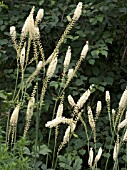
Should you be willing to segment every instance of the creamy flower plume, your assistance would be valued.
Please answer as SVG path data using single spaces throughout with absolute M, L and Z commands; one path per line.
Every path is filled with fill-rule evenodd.
M 12 114 L 10 120 L 10 126 L 16 126 L 18 119 L 19 112 L 20 106 L 21 105 L 17 105 Z
M 88 116 L 89 122 L 90 125 L 93 130 L 95 129 L 95 120 L 94 122 L 92 111 L 90 106 L 87 107 L 88 112 Z
M 89 48 L 88 45 L 88 41 L 86 41 L 86 44 L 83 48 L 81 54 L 81 58 L 84 59 L 85 58 Z
M 118 131 L 122 128 L 126 126 L 127 124 L 127 119 L 124 120 L 120 123 L 118 125 Z
M 76 105 L 80 108 L 78 109 L 82 108 L 85 103 L 88 99 L 91 93 L 89 89 L 81 96 Z
M 76 20 L 76 22 L 79 18 L 81 14 L 82 10 L 82 2 L 79 2 L 74 12 L 74 14 L 72 20 Z
M 35 98 L 33 97 L 31 97 L 28 103 L 26 115 L 26 120 L 29 121 L 30 121 L 31 118 L 33 114 L 33 111 L 35 102 Z
M 100 160 L 102 153 L 102 148 L 100 147 L 98 151 L 98 153 L 95 158 L 94 163 L 95 164 Z
M 90 148 L 89 155 L 88 164 L 91 168 L 92 167 L 93 159 L 93 148 Z
M 101 101 L 99 101 L 97 102 L 96 113 L 100 113 L 102 108 L 102 104 Z
M 106 98 L 105 96 L 106 102 L 110 102 L 110 95 L 109 91 L 106 91 Z
M 61 123 L 65 124 L 65 123 L 70 125 L 71 124 L 73 123 L 73 119 L 69 119 L 64 117 L 57 117 L 51 121 L 48 121 L 45 126 L 50 128 L 55 127 L 59 125 Z
M 73 69 L 69 69 L 67 77 L 69 77 L 67 78 L 73 77 L 74 70 Z
M 41 69 L 43 65 L 42 61 L 39 61 L 38 65 L 37 66 L 37 70 L 41 70 Z
M 127 142 L 127 128 L 123 137 L 123 141 L 126 142 Z
M 97 120 L 100 114 L 102 108 L 102 104 L 100 100 L 99 102 L 98 100 L 96 109 L 96 113 L 95 122 Z
M 122 95 L 122 96 L 119 103 L 119 109 L 125 109 L 125 108 L 127 105 L 127 88 L 126 88 Z
M 74 107 L 76 105 L 72 96 L 70 94 L 68 97 L 68 101 L 71 106 Z
M 71 131 L 71 127 L 69 125 L 67 129 L 66 128 L 65 134 L 63 138 L 63 143 L 66 144 L 69 140 Z
M 118 137 L 115 144 L 113 154 L 113 160 L 115 161 L 117 158 L 119 151 L 119 137 Z
M 34 21 L 33 16 L 35 8 L 34 6 L 31 11 L 24 24 L 22 30 L 21 36 L 25 37 L 27 33 L 29 33 L 31 40 L 33 38 L 34 32 Z
M 52 60 L 49 65 L 46 76 L 49 78 L 51 78 L 53 75 L 56 68 L 57 62 L 57 57 L 56 57 L 53 59 Z
M 16 30 L 15 26 L 11 26 L 10 29 L 10 34 L 12 38 L 12 39 L 16 39 Z
M 25 56 L 25 49 L 26 43 L 24 43 L 24 45 L 21 51 L 20 58 L 20 63 L 22 70 L 24 66 Z
M 42 19 L 44 15 L 44 9 L 39 9 L 38 14 L 37 12 L 36 20 L 35 21 L 37 25 L 40 21 L 41 22 Z
M 60 103 L 59 107 L 58 105 L 58 109 L 57 112 L 56 117 L 61 117 L 63 112 L 63 103 Z
M 64 67 L 67 71 L 71 58 L 71 49 L 69 45 L 67 52 L 66 53 L 66 54 L 64 62 Z

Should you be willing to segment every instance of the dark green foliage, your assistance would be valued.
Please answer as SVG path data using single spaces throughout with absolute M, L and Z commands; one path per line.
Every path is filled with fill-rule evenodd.
M 103 113 L 101 114 L 97 123 L 97 150 L 101 145 L 103 149 L 103 156 L 99 164 L 100 169 L 105 166 L 105 160 L 110 157 L 108 168 L 111 169 L 113 162 L 111 153 L 109 153 L 109 149 L 113 150 L 114 145 L 110 145 L 111 137 L 109 123 L 104 99 L 105 97 L 104 92 L 108 89 L 111 93 L 111 100 L 113 109 L 117 107 L 121 95 L 127 84 L 127 69 L 126 71 L 127 63 L 127 37 L 126 33 L 127 27 L 127 0 L 106 0 L 102 1 L 94 0 L 92 2 L 89 0 L 81 0 L 84 3 L 83 8 L 82 16 L 76 24 L 70 35 L 68 35 L 60 50 L 59 59 L 59 64 L 56 71 L 56 76 L 54 76 L 49 85 L 45 98 L 43 110 L 44 115 L 41 116 L 39 132 L 39 139 L 40 147 L 38 151 L 38 156 L 36 164 L 36 169 L 46 169 L 45 160 L 44 155 L 48 154 L 52 151 L 47 148 L 47 137 L 49 130 L 44 127 L 44 124 L 51 119 L 54 105 L 54 101 L 56 101 L 58 96 L 58 88 L 63 85 L 60 84 L 61 70 L 61 64 L 65 55 L 68 45 L 72 46 L 72 58 L 70 67 L 74 66 L 86 41 L 89 40 L 90 49 L 85 61 L 82 64 L 77 74 L 66 91 L 66 98 L 69 94 L 73 95 L 76 102 L 82 93 L 83 94 L 90 84 L 95 84 L 96 92 L 90 98 L 88 102 L 95 111 L 96 103 L 100 99 L 103 103 Z M 44 18 L 40 26 L 42 43 L 44 48 L 46 59 L 51 54 L 65 28 L 68 23 L 68 16 L 72 17 L 73 11 L 79 1 L 77 0 L 58 1 L 54 0 L 40 0 L 36 1 L 26 0 L 9 0 L 7 1 L 3 1 L 4 5 L 0 5 L 0 104 L 1 102 L 0 112 L 10 109 L 9 101 L 14 89 L 16 74 L 16 55 L 9 33 L 10 26 L 14 25 L 17 29 L 18 37 L 24 22 L 32 6 L 36 6 L 36 13 L 39 8 L 44 8 Z M 83 169 L 88 167 L 87 163 L 88 159 L 88 154 L 86 136 L 82 125 L 78 124 L 75 134 L 65 152 L 58 157 L 58 164 L 60 169 L 79 170 L 83 167 Z M 32 155 L 32 151 L 29 150 L 30 146 L 34 144 L 35 136 L 35 122 L 34 117 L 31 122 L 31 128 L 28 135 L 29 140 L 31 141 L 28 148 L 23 148 L 26 155 Z M 21 161 L 11 155 L 8 155 L 5 145 L 2 145 L 0 153 L 5 152 L 5 157 L 4 163 L 6 167 L 8 163 L 5 160 L 8 160 L 10 165 L 15 158 L 18 164 Z M 121 167 L 125 167 L 126 159 L 125 150 L 123 149 L 120 154 L 119 160 Z M 70 118 L 71 111 L 66 100 L 65 101 L 65 114 Z M 34 71 L 35 67 L 34 65 L 28 68 L 26 76 L 27 77 Z M 22 114 L 19 120 L 19 128 L 23 129 L 23 118 Z M 85 121 L 89 126 L 85 108 L 84 107 L 83 117 Z M 58 142 L 60 145 L 60 142 L 64 133 L 64 129 L 60 129 L 60 138 Z M 6 116 L 1 114 L 0 113 L 1 118 L 5 121 Z M 93 147 L 93 141 L 91 137 L 90 146 Z M 27 162 L 27 158 L 23 158 L 22 162 Z M 87 133 L 91 134 L 91 129 L 89 128 Z M 18 130 L 19 136 L 22 130 Z M 42 145 L 44 141 L 46 145 Z M 52 143 L 50 147 L 52 150 Z M 2 155 L 0 155 L 1 160 Z

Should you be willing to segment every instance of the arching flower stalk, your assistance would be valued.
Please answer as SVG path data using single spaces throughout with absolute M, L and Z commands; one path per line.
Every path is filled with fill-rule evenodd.
M 9 139 L 12 131 L 12 137 L 11 142 L 13 143 L 15 135 L 16 135 L 16 130 L 19 113 L 20 107 L 19 103 L 15 108 L 11 116 L 10 121 L 10 126 L 8 136 L 8 141 L 9 143 Z
M 68 97 L 68 101 L 71 107 L 73 108 L 76 104 L 72 96 L 70 94 Z
M 89 155 L 88 164 L 90 167 L 91 168 L 92 168 L 93 158 L 93 148 L 90 148 Z
M 94 160 L 94 168 L 97 164 L 97 163 L 100 159 L 102 155 L 102 148 L 100 147 L 96 156 Z
M 40 100 L 40 104 L 39 108 L 41 111 L 41 109 L 43 102 L 45 94 L 49 80 L 50 80 L 54 73 L 57 65 L 57 55 L 50 63 L 47 70 L 46 77 L 45 77 L 41 92 Z
M 82 60 L 85 58 L 88 51 L 88 41 L 86 41 L 86 44 L 83 48 L 79 59 L 78 62 L 77 62 L 73 72 L 70 77 L 69 75 L 65 85 L 64 90 L 66 89 L 73 77 L 76 73 L 78 69 L 81 64 Z
M 33 111 L 35 102 L 35 98 L 33 97 L 31 97 L 28 103 L 26 115 L 26 122 L 24 132 L 23 137 L 26 137 L 26 135 L 30 126 L 31 119 L 33 115 Z
M 94 137 L 94 143 L 96 143 L 96 133 L 95 122 L 93 116 L 92 110 L 90 106 L 87 107 L 88 113 L 88 117 L 89 123 L 93 131 Z
M 40 21 L 41 22 L 42 21 L 44 14 L 44 9 L 39 9 L 35 20 L 35 26 L 37 27 Z
M 62 141 L 58 149 L 57 155 L 58 155 L 60 151 L 64 146 L 65 144 L 69 142 L 71 135 L 74 131 L 76 127 L 77 122 L 75 121 L 76 122 L 73 121 L 68 127 L 65 132 L 65 134 L 63 138 L 63 143 Z
M 64 41 L 71 30 L 76 21 L 78 20 L 82 12 L 82 2 L 79 2 L 75 10 L 74 15 L 72 19 L 67 26 L 64 32 L 58 42 L 55 49 L 54 50 L 51 57 L 54 58 L 55 53 L 57 52 L 61 45 Z M 48 64 L 48 62 L 45 63 Z
M 120 123 L 122 116 L 126 108 L 127 104 L 127 88 L 126 88 L 122 95 L 119 103 L 118 112 L 116 116 L 115 124 L 115 128 L 118 122 Z
M 26 81 L 26 86 L 28 86 L 34 79 L 36 77 L 43 66 L 42 60 L 41 62 L 40 60 L 36 68 L 36 69 L 33 74 L 29 77 L 28 78 Z
M 62 81 L 65 76 L 67 70 L 69 66 L 71 58 L 71 47 L 69 46 L 67 51 L 66 54 L 64 62 L 63 66 L 64 64 L 64 66 L 62 79 Z
M 102 104 L 101 101 L 98 101 L 97 103 L 96 112 L 96 116 L 94 120 L 96 121 L 94 122 L 96 122 L 100 114 L 102 108 Z
M 115 143 L 113 154 L 113 159 L 115 162 L 118 156 L 120 144 L 119 141 L 119 136 L 117 134 L 117 139 Z
M 18 43 L 17 45 L 16 36 L 16 30 L 15 26 L 11 26 L 10 29 L 10 35 L 12 39 L 15 50 L 17 51 Z

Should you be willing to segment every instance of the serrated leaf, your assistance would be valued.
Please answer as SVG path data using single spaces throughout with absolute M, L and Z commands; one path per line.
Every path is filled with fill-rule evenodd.
M 98 84 L 99 80 L 95 77 L 91 77 L 89 80 L 89 83 L 92 84 Z
M 103 92 L 104 92 L 105 88 L 103 86 L 99 86 L 98 89 Z
M 83 84 L 83 81 L 81 79 L 77 79 L 79 80 L 76 80 L 75 84 L 77 85 L 75 86 L 79 86 Z
M 90 59 L 89 61 L 88 59 L 89 64 L 94 65 L 95 61 L 94 59 Z
M 1 92 L 0 90 L 0 98 L 5 99 L 7 99 L 7 97 L 2 90 Z
M 45 145 L 41 145 L 43 146 L 40 146 L 40 150 L 39 153 L 43 155 L 45 155 L 52 152 L 50 151 L 52 150 L 48 149 L 49 148 Z
M 108 76 L 105 78 L 105 82 L 106 80 L 107 84 L 112 85 L 114 81 L 114 79 L 112 77 Z
M 100 53 L 106 57 L 108 56 L 108 52 L 104 50 L 100 51 Z
M 76 159 L 73 165 L 73 170 L 81 170 L 82 165 L 81 167 L 82 161 L 83 160 L 79 158 L 77 159 Z
M 23 153 L 27 155 L 31 155 L 30 150 L 26 147 L 23 148 Z
M 92 71 L 94 75 L 98 76 L 99 72 L 99 69 L 96 67 L 92 67 Z

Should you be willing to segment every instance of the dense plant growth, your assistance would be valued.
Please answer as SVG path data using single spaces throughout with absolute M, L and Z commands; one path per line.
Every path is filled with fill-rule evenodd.
M 83 7 L 81 2 L 68 0 L 64 4 L 62 0 L 58 2 L 53 0 L 49 1 L 41 0 L 37 2 L 25 1 L 19 6 L 19 1 L 13 1 L 2 3 L 0 5 L 1 18 L 0 23 L 0 35 L 2 40 L 0 43 L 1 50 L 0 51 L 1 81 L 0 85 L 1 117 L 1 124 L 3 131 L 0 137 L 1 146 L 0 157 L 1 159 L 0 168 L 5 169 L 50 169 L 79 169 L 120 169 L 124 170 L 127 168 L 126 137 L 126 133 L 127 119 L 124 113 L 126 108 L 126 49 L 126 32 L 127 2 L 123 0 L 120 2 L 116 0 L 95 1 L 91 2 L 83 2 Z M 45 11 L 39 9 L 37 17 L 34 14 L 42 5 Z M 24 25 L 22 24 L 27 17 L 27 19 Z M 11 50 L 13 45 L 16 50 Z M 51 129 L 55 126 L 55 132 Z M 78 5 L 75 11 L 73 9 Z M 111 92 L 111 101 L 109 92 Z M 32 8 L 33 4 L 36 8 Z M 89 51 L 87 55 L 88 47 Z M 106 101 L 104 100 L 106 95 Z

